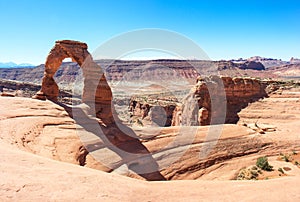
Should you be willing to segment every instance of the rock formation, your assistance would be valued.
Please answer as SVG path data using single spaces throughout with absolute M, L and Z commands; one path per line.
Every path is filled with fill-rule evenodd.
M 284 149 L 290 152 L 294 147 L 299 154 L 299 118 L 281 127 L 273 134 L 261 136 L 245 134 L 245 127 L 225 127 L 224 135 L 216 149 L 209 158 L 199 161 L 199 149 L 206 131 L 200 131 L 191 150 L 186 152 L 184 157 L 165 169 L 166 178 L 175 179 L 199 179 L 191 180 L 160 182 L 149 182 L 123 177 L 114 172 L 108 174 L 100 171 L 70 164 L 70 162 L 79 163 L 74 161 L 75 148 L 80 142 L 75 130 L 74 121 L 68 117 L 63 108 L 59 108 L 56 104 L 46 101 L 32 100 L 24 98 L 16 98 L 0 97 L 0 104 L 4 110 L 0 110 L 0 152 L 2 156 L 0 167 L 1 186 L 0 191 L 0 201 L 27 201 L 48 200 L 67 201 L 82 200 L 105 201 L 147 201 L 151 200 L 160 201 L 193 201 L 201 199 L 209 201 L 235 200 L 240 201 L 274 201 L 282 199 L 293 201 L 299 201 L 299 169 L 290 162 L 277 161 L 278 155 Z M 241 182 L 228 179 L 234 179 L 241 168 L 252 166 L 258 157 L 263 155 L 274 156 L 269 160 L 275 171 L 280 167 L 290 167 L 292 171 L 285 171 L 289 176 L 276 179 Z M 152 138 L 148 138 L 147 147 L 155 153 L 162 143 L 169 144 L 175 134 L 172 130 L 167 131 L 165 127 L 163 132 Z M 163 161 L 177 154 L 179 149 L 183 150 L 186 146 L 186 142 L 189 138 L 185 134 L 189 134 L 187 129 L 181 142 L 172 149 L 161 151 L 157 157 L 157 161 Z M 275 141 L 274 146 L 266 145 L 257 144 L 257 140 L 266 138 Z M 271 102 L 271 107 L 274 111 L 274 115 L 278 114 L 277 105 Z M 28 152 L 17 149 L 29 145 Z M 48 158 L 58 159 L 69 163 L 55 161 Z M 243 137 L 243 141 L 238 141 L 239 137 Z M 299 111 L 293 111 L 299 115 Z M 294 126 L 292 132 L 290 126 Z
M 155 100 L 155 102 L 147 100 L 147 101 L 140 99 L 137 97 L 132 97 L 130 101 L 129 106 L 129 110 L 131 114 L 131 119 L 140 118 L 144 126 L 145 125 L 155 125 L 163 127 L 171 126 L 172 124 L 173 117 L 173 113 L 176 107 L 177 103 L 173 101 L 160 100 L 160 99 Z M 149 121 L 149 124 L 146 123 Z M 134 120 L 130 120 L 133 121 L 134 123 Z
M 133 116 L 139 117 L 143 120 L 146 116 L 151 122 L 161 126 L 177 126 L 181 125 L 186 126 L 192 126 L 218 124 L 227 123 L 227 124 L 236 123 L 239 119 L 238 112 L 250 103 L 267 96 L 267 91 L 272 91 L 272 89 L 265 88 L 273 81 L 262 81 L 252 78 L 230 77 L 220 76 L 211 76 L 204 78 L 198 77 L 196 85 L 192 89 L 190 93 L 183 99 L 182 103 L 172 100 L 168 101 L 161 98 L 151 102 L 149 98 L 146 102 L 143 98 L 134 97 L 130 102 L 130 110 Z
M 299 126 L 299 90 L 291 96 L 290 91 L 283 92 L 283 96 L 289 99 L 282 100 L 282 94 L 278 99 L 275 93 L 271 99 L 265 98 L 260 102 L 256 102 L 247 107 L 250 111 L 246 110 L 242 115 L 240 125 L 225 124 L 222 128 L 222 132 L 217 143 L 205 158 L 200 158 L 201 151 L 209 142 L 205 141 L 211 127 L 207 126 L 199 127 L 168 127 L 152 128 L 140 127 L 135 131 L 137 138 L 141 140 L 142 144 L 136 139 L 125 136 L 112 124 L 107 127 L 100 127 L 105 133 L 108 140 L 101 136 L 97 127 L 93 130 L 86 125 L 92 124 L 93 120 L 81 119 L 87 124 L 80 124 L 80 120 L 70 118 L 65 109 L 52 102 L 15 97 L 0 97 L 0 104 L 5 110 L 0 111 L 0 143 L 6 143 L 3 147 L 5 151 L 10 147 L 22 149 L 41 156 L 101 170 L 139 178 L 140 176 L 123 168 L 127 165 L 132 169 L 138 163 L 142 164 L 144 159 L 132 159 L 130 155 L 119 155 L 123 158 L 115 157 L 110 150 L 112 143 L 116 145 L 114 149 L 119 148 L 123 151 L 140 154 L 137 150 L 146 152 L 144 145 L 153 156 L 154 160 L 160 165 L 159 171 L 168 180 L 187 179 L 235 179 L 237 173 L 240 169 L 251 165 L 251 161 L 262 155 L 277 155 L 283 151 L 300 151 L 298 134 Z M 258 125 L 261 129 L 272 124 L 276 127 L 275 132 L 265 131 L 267 135 L 261 136 L 254 130 L 243 126 L 246 122 L 248 127 L 259 119 Z M 98 153 L 109 159 L 114 166 L 108 167 L 94 156 Z M 91 135 L 95 141 L 89 140 L 88 144 L 81 139 L 80 132 Z M 11 159 L 4 158 L 9 164 Z M 153 176 L 148 176 L 148 179 L 153 179 Z M 276 105 L 279 100 L 280 108 Z M 262 123 L 269 124 L 265 127 Z M 98 123 L 94 120 L 94 126 Z M 82 146 L 87 147 L 86 151 Z M 258 113 L 263 110 L 262 114 Z M 281 124 L 277 124 L 280 120 Z
M 244 63 L 238 68 L 243 69 L 248 69 L 257 70 L 262 71 L 260 70 L 265 70 L 265 67 L 262 63 L 253 61 L 248 61 Z
M 148 180 L 164 180 L 165 178 L 159 173 L 157 164 L 148 150 L 140 141 L 132 130 L 120 122 L 115 112 L 114 106 L 112 103 L 112 91 L 108 84 L 103 71 L 99 65 L 93 61 L 92 57 L 87 50 L 87 44 L 76 41 L 64 40 L 62 41 L 56 41 L 55 45 L 50 52 L 47 58 L 45 66 L 45 70 L 41 89 L 34 98 L 41 99 L 47 98 L 56 102 L 59 90 L 57 85 L 53 77 L 65 58 L 70 58 L 78 63 L 82 69 L 84 81 L 82 99 L 83 105 L 79 107 L 70 107 L 60 104 L 67 110 L 69 114 L 76 122 L 81 127 L 86 131 L 93 134 L 86 137 L 84 132 L 81 138 L 89 138 L 97 136 L 93 143 L 88 142 L 83 142 L 86 149 L 91 153 L 100 149 L 97 147 L 106 148 L 119 156 L 128 167 L 131 170 Z M 110 162 L 113 165 L 105 165 L 113 169 L 114 163 Z
M 56 41 L 55 46 L 51 50 L 46 60 L 45 67 L 44 76 L 42 82 L 42 87 L 41 89 L 34 98 L 40 99 L 44 99 L 45 97 L 50 100 L 56 101 L 59 94 L 58 86 L 53 78 L 55 74 L 61 65 L 63 60 L 66 58 L 71 58 L 75 62 L 82 68 L 84 79 L 84 86 L 82 98 L 83 102 L 91 106 L 91 108 L 99 119 L 104 119 L 110 123 L 113 122 L 112 108 L 111 105 L 112 97 L 112 93 L 110 88 L 107 82 L 101 67 L 94 62 L 90 54 L 87 49 L 88 48 L 87 44 L 81 42 L 68 40 L 63 40 L 61 41 Z
M 290 64 L 300 64 L 300 59 L 292 57 L 290 60 Z
M 188 96 L 184 99 L 182 107 L 182 115 L 177 110 L 173 116 L 176 121 L 173 121 L 173 125 L 178 125 L 178 120 L 181 119 L 181 125 L 186 125 L 190 126 L 195 125 L 204 125 L 228 123 L 236 123 L 239 119 L 237 113 L 244 108 L 250 103 L 259 100 L 259 99 L 268 96 L 265 90 L 266 84 L 254 78 L 238 78 L 212 76 L 204 79 L 199 77 L 196 84 L 193 88 Z M 177 117 L 179 113 L 181 118 Z

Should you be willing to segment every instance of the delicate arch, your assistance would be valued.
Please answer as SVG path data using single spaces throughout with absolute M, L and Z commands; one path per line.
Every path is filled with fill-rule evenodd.
M 56 101 L 59 94 L 59 89 L 53 77 L 65 58 L 71 58 L 73 62 L 77 62 L 82 69 L 83 70 L 84 84 L 82 99 L 82 101 L 90 106 L 92 110 L 94 110 L 96 116 L 109 122 L 113 121 L 112 120 L 112 107 L 111 103 L 112 99 L 112 93 L 110 88 L 105 77 L 104 73 L 99 65 L 94 62 L 91 55 L 88 51 L 88 47 L 86 43 L 78 42 L 80 41 L 64 40 L 59 40 L 61 41 L 56 41 L 54 46 L 49 53 L 46 60 L 45 65 L 44 76 L 42 81 L 42 85 L 41 90 L 32 98 L 41 99 L 47 99 L 51 100 Z
M 59 92 L 58 87 L 53 77 L 55 73 L 59 68 L 62 62 L 66 58 L 70 58 L 79 64 L 83 71 L 84 85 L 82 99 L 83 102 L 88 105 L 91 110 L 87 113 L 79 107 L 75 107 L 75 116 L 72 112 L 72 116 L 78 125 L 79 124 L 86 131 L 93 133 L 93 140 L 95 139 L 94 135 L 98 136 L 102 143 L 110 150 L 118 154 L 124 163 L 132 170 L 148 180 L 166 180 L 159 171 L 159 166 L 149 151 L 141 142 L 133 131 L 125 125 L 120 122 L 117 116 L 112 116 L 115 111 L 112 102 L 112 91 L 108 84 L 103 71 L 99 65 L 95 63 L 87 50 L 87 44 L 76 41 L 65 40 L 63 41 L 56 41 L 55 45 L 51 50 L 46 60 L 43 80 L 41 90 L 33 97 L 37 99 L 48 99 L 56 101 Z M 98 149 L 97 145 L 87 143 L 86 141 L 85 146 L 91 153 Z M 90 115 L 95 115 L 98 119 L 90 118 Z M 85 139 L 87 134 L 83 132 Z M 78 133 L 80 136 L 80 129 Z M 93 156 L 99 158 L 99 156 Z

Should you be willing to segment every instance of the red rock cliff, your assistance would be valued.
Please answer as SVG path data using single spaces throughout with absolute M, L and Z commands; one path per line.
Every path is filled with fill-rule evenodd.
M 176 110 L 176 114 L 173 115 L 173 125 L 185 125 L 189 126 L 196 125 L 204 125 L 228 123 L 236 123 L 239 119 L 237 113 L 244 108 L 250 103 L 259 100 L 259 99 L 268 96 L 265 90 L 266 84 L 254 78 L 235 78 L 227 77 L 211 76 L 206 78 L 198 78 L 197 83 L 192 89 L 189 95 L 185 98 L 181 107 L 180 106 L 182 113 L 178 113 L 178 109 Z M 180 118 L 177 114 L 179 114 Z

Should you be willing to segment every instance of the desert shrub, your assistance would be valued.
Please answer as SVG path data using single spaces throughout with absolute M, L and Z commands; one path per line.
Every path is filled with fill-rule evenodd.
M 257 180 L 257 176 L 258 177 L 261 170 L 256 166 L 251 166 L 253 167 L 246 169 L 248 168 L 245 168 L 241 169 L 237 177 L 237 180 Z
M 282 173 L 283 175 L 284 173 L 284 172 L 282 168 L 278 168 L 278 171 Z
M 283 158 L 283 159 L 285 162 L 289 162 L 289 160 L 288 156 L 284 155 Z
M 256 170 L 248 169 L 242 169 L 239 173 L 237 177 L 237 180 L 256 180 L 258 176 L 258 172 Z
M 251 173 L 252 179 L 256 179 L 258 176 L 258 172 L 255 170 L 251 170 L 250 173 Z
M 260 157 L 257 159 L 256 166 L 262 169 L 263 170 L 267 171 L 271 171 L 273 170 L 273 166 L 270 165 L 268 161 L 267 157 Z
M 288 155 L 282 155 L 282 160 L 284 160 L 286 162 L 290 162 L 290 156 Z
M 295 161 L 295 165 L 298 165 L 296 166 L 300 165 L 300 163 L 297 161 Z

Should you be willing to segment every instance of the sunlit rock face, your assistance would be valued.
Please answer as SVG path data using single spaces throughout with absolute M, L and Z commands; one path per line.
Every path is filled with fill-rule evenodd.
M 56 41 L 54 46 L 49 53 L 46 60 L 45 65 L 44 76 L 42 82 L 42 89 L 33 97 L 35 98 L 44 100 L 45 98 L 56 101 L 59 94 L 59 89 L 54 79 L 54 75 L 60 67 L 62 63 L 65 58 L 70 58 L 79 65 L 82 69 L 84 80 L 84 84 L 82 97 L 82 101 L 87 104 L 91 106 L 94 111 L 98 118 L 102 119 L 107 120 L 108 123 L 111 123 L 113 118 L 112 115 L 112 108 L 111 104 L 112 98 L 112 93 L 102 70 L 100 66 L 94 62 L 91 55 L 88 51 L 88 47 L 86 43 L 83 43 L 78 41 L 64 40 Z
M 241 78 L 235 77 L 235 78 L 219 76 L 211 76 L 206 78 L 198 78 L 197 83 L 192 89 L 189 95 L 185 98 L 181 107 L 182 114 L 177 112 L 173 115 L 173 119 L 182 121 L 172 121 L 178 125 L 195 126 L 200 125 L 204 125 L 228 123 L 236 123 L 239 119 L 237 113 L 242 109 L 248 106 L 249 103 L 259 100 L 259 99 L 268 96 L 265 90 L 266 84 L 257 79 L 251 78 Z M 180 118 L 175 115 L 179 114 Z

